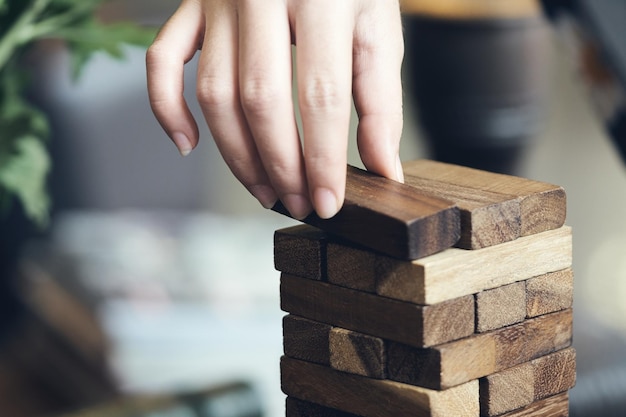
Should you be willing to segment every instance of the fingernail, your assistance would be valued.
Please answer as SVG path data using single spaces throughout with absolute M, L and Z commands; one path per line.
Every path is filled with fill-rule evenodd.
M 398 154 L 396 161 L 396 172 L 397 178 L 399 182 L 404 183 L 404 176 L 402 164 L 400 158 Z
M 308 216 L 313 210 L 312 206 L 308 199 L 304 196 L 299 194 L 288 194 L 283 196 L 281 200 L 289 212 L 291 216 L 296 219 L 301 220 Z
M 317 188 L 314 193 L 314 202 L 316 210 L 318 216 L 323 219 L 327 219 L 333 217 L 339 211 L 340 207 L 338 200 L 336 196 L 330 189 L 326 188 Z
M 258 185 L 249 187 L 251 193 L 260 203 L 265 209 L 271 209 L 275 204 L 278 199 L 277 195 L 271 186 L 264 185 Z
M 186 156 L 191 152 L 193 148 L 189 139 L 185 134 L 180 132 L 177 132 L 172 135 L 172 139 L 179 151 L 182 156 Z

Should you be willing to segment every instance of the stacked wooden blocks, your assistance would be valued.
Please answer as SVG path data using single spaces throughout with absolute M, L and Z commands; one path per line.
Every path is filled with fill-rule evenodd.
M 337 225 L 313 219 L 308 222 L 324 229 L 302 224 L 275 232 L 275 266 L 281 273 L 281 308 L 288 313 L 283 322 L 285 354 L 281 361 L 282 388 L 287 397 L 286 413 L 288 417 L 521 416 L 555 417 L 568 415 L 568 391 L 575 383 L 575 351 L 571 348 L 573 279 L 571 229 L 565 225 L 565 195 L 562 188 L 550 184 L 429 161 L 414 161 L 404 165 L 406 186 L 425 198 L 450 202 L 459 215 L 455 218 L 445 203 L 434 204 L 440 208 L 423 216 L 413 212 L 417 221 L 439 216 L 438 227 L 422 228 L 419 233 L 444 234 L 457 227 L 454 247 L 442 236 L 428 236 L 418 259 L 407 259 L 411 251 L 386 253 L 344 231 L 337 233 Z M 349 177 L 346 204 L 349 210 L 361 192 L 383 208 L 373 211 L 386 218 L 398 213 L 388 211 L 389 199 L 376 200 L 377 191 L 353 185 L 356 178 Z M 368 240 L 376 242 L 376 224 L 361 224 L 361 232 L 374 231 Z M 363 205 L 356 205 L 350 218 L 357 216 Z

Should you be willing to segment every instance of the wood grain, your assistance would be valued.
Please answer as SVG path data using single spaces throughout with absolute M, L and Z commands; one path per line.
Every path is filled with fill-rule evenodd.
M 440 253 L 410 262 L 399 260 L 335 242 L 329 245 L 333 258 L 338 256 L 337 261 L 328 260 L 328 280 L 348 286 L 352 281 L 354 288 L 365 290 L 375 287 L 378 295 L 407 302 L 430 305 L 535 277 L 547 273 L 569 268 L 572 263 L 572 244 L 571 227 L 564 227 L 530 236 L 519 238 L 513 241 L 478 250 L 448 249 Z M 345 255 L 340 254 L 345 250 Z
M 330 366 L 336 370 L 378 379 L 386 379 L 386 360 L 384 340 L 379 338 L 348 330 L 340 328 L 333 328 L 330 334 L 329 344 L 330 350 Z
M 478 381 L 474 381 L 443 391 L 437 391 L 408 385 L 392 381 L 376 379 L 340 372 L 327 367 L 284 357 L 281 360 L 281 383 L 283 392 L 289 396 L 364 417 L 451 417 L 477 417 L 479 413 Z
M 356 243 L 396 258 L 408 260 L 420 258 L 438 252 L 454 245 L 460 237 L 460 213 L 455 204 L 439 198 L 424 195 L 414 188 L 367 172 L 348 165 L 345 199 L 344 205 L 337 215 L 330 219 L 321 219 L 315 213 L 304 219 L 304 222 Z M 290 215 L 280 202 L 272 209 L 283 214 Z
M 542 399 L 567 391 L 574 386 L 576 375 L 575 351 L 572 347 L 562 350 L 485 377 L 480 379 L 480 390 L 481 416 L 492 417 L 514 410 L 522 408 Z
M 329 337 L 332 327 L 330 325 L 309 320 L 304 318 L 291 315 L 288 315 L 283 318 L 283 345 L 285 355 L 294 358 L 329 366 L 330 364 Z
M 474 379 L 483 377 L 526 362 L 570 346 L 572 337 L 572 313 L 570 309 L 527 320 L 521 323 L 430 348 L 416 348 L 401 343 L 387 342 L 387 375 L 389 379 L 414 385 L 435 389 L 446 389 Z
M 287 397 L 286 402 L 286 417 L 359 417 L 357 415 L 326 407 L 310 402 L 301 400 L 291 397 Z
M 417 177 L 451 184 L 461 187 L 481 190 L 487 192 L 513 196 L 519 199 L 521 227 L 521 236 L 526 236 L 558 228 L 564 225 L 566 214 L 566 194 L 562 187 L 547 183 L 509 175 L 492 173 L 475 169 L 428 160 L 420 160 L 403 163 L 405 176 Z
M 431 178 L 421 178 L 411 174 L 411 165 L 407 165 L 405 169 L 405 183 L 415 188 L 426 195 L 431 195 L 453 201 L 459 208 L 461 215 L 461 237 L 455 246 L 467 249 L 477 249 L 502 243 L 516 239 L 521 236 L 521 210 L 519 197 L 513 195 L 497 193 L 477 188 L 471 188 L 457 185 L 453 183 L 438 181 Z
M 325 280 L 326 270 L 326 246 L 327 236 L 326 232 L 314 227 L 307 225 L 299 225 L 278 230 L 274 233 L 274 264 L 276 270 L 307 278 L 319 280 Z
M 573 302 L 573 290 L 574 280 L 572 268 L 568 268 L 563 270 L 541 275 L 530 279 L 526 283 L 526 289 L 527 317 L 534 317 L 545 314 L 566 309 L 571 307 Z
M 563 393 L 536 402 L 524 408 L 501 415 L 500 417 L 569 417 L 569 398 L 568 393 Z
M 381 255 L 358 248 L 336 242 L 329 242 L 327 248 L 328 258 L 327 267 L 327 282 L 352 289 L 373 293 L 376 293 L 376 285 L 378 273 L 377 265 L 380 261 Z
M 493 289 L 484 291 L 476 294 L 476 332 L 483 332 L 500 328 L 523 321 L 526 317 L 526 286 L 524 281 L 506 285 Z
M 465 337 L 472 334 L 474 330 L 474 300 L 472 296 L 467 296 L 430 306 L 422 306 L 390 299 L 326 283 L 293 276 L 282 273 L 281 278 L 281 309 L 292 314 L 335 326 L 419 347 L 435 345 Z

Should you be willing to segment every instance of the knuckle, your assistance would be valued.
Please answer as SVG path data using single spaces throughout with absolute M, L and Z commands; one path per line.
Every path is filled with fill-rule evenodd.
M 200 105 L 204 108 L 219 108 L 227 105 L 231 103 L 235 100 L 235 90 L 231 83 L 229 83 L 222 78 L 211 75 L 204 75 L 198 77 L 196 88 L 196 97 Z
M 254 115 L 259 115 L 264 114 L 272 109 L 276 104 L 280 98 L 280 91 L 266 79 L 252 78 L 242 82 L 241 91 L 241 100 L 242 106 L 247 113 Z
M 342 107 L 345 103 L 345 99 L 342 95 L 339 87 L 336 82 L 319 78 L 315 78 L 306 82 L 300 94 L 300 105 L 303 109 L 312 111 L 321 110 L 327 110 L 331 111 Z

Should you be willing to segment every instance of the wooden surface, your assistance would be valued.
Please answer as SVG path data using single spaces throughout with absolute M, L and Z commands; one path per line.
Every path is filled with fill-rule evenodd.
M 444 389 L 501 371 L 570 346 L 572 337 L 572 314 L 571 309 L 530 319 L 515 325 L 485 333 L 478 334 L 464 339 L 425 349 L 411 347 L 404 344 L 391 342 L 387 343 L 387 374 L 389 379 L 434 389 Z
M 330 334 L 329 344 L 330 346 L 330 366 L 336 370 L 378 379 L 382 379 L 386 378 L 386 360 L 384 340 L 377 337 L 370 336 L 344 329 L 338 328 L 333 328 Z
M 294 358 L 330 366 L 329 338 L 332 327 L 330 325 L 309 320 L 304 318 L 291 315 L 288 315 L 283 318 L 283 346 L 285 355 Z
M 291 397 L 287 397 L 286 402 L 286 417 L 360 417 L 353 414 L 333 409 L 316 404 Z
M 476 296 L 476 332 L 483 332 L 500 328 L 523 321 L 526 317 L 526 286 L 524 281 L 522 281 L 477 293 Z
M 563 270 L 550 273 L 529 279 L 526 284 L 527 317 L 534 317 L 545 314 L 566 309 L 571 307 L 573 302 L 573 290 L 574 280 L 572 268 L 568 268 Z
M 377 264 L 378 271 L 377 294 L 388 297 L 423 304 L 435 304 L 443 301 L 497 287 L 570 267 L 572 263 L 572 244 L 571 227 L 565 226 L 560 228 L 521 238 L 495 246 L 477 250 L 467 250 L 452 248 L 440 253 L 402 265 L 389 258 Z
M 471 335 L 474 331 L 474 301 L 472 296 L 467 296 L 430 306 L 422 306 L 390 299 L 313 280 L 297 277 L 282 273 L 280 290 L 282 310 L 298 316 L 340 327 L 418 347 L 435 345 Z
M 481 416 L 492 417 L 514 410 L 522 408 L 542 399 L 565 392 L 574 386 L 576 375 L 575 352 L 574 348 L 567 348 L 491 375 L 481 378 L 480 383 Z
M 567 393 L 563 393 L 536 402 L 524 408 L 507 413 L 498 417 L 569 417 L 569 401 Z
M 405 168 L 405 183 L 428 195 L 432 195 L 452 201 L 456 203 L 461 213 L 461 237 L 455 246 L 467 249 L 477 249 L 502 243 L 516 239 L 521 236 L 521 211 L 519 198 L 513 195 L 497 193 L 477 188 L 470 188 L 457 185 L 453 183 L 438 181 L 431 178 L 422 178 L 411 174 L 411 164 Z
M 307 217 L 304 222 L 361 245 L 399 259 L 415 259 L 435 253 L 454 245 L 460 237 L 460 212 L 454 203 L 432 196 L 426 196 L 414 188 L 349 166 L 347 170 L 346 192 L 344 205 L 337 215 L 330 219 L 320 219 L 315 213 Z M 289 215 L 280 202 L 272 209 L 282 214 Z
M 327 367 L 285 357 L 281 358 L 281 384 L 283 392 L 289 396 L 358 415 L 364 417 L 475 417 L 479 416 L 478 381 L 473 381 L 445 391 L 436 391 L 387 380 L 381 380 L 340 372 Z
M 507 1 L 495 0 L 401 0 L 401 4 L 402 12 L 406 14 L 422 15 L 450 19 L 490 19 L 516 18 L 541 15 L 541 9 L 538 0 L 507 0 Z
M 508 196 L 519 200 L 520 230 L 520 236 L 526 236 L 558 228 L 564 225 L 566 216 L 566 194 L 562 187 L 547 183 L 514 176 L 492 173 L 480 170 L 428 160 L 419 160 L 404 162 L 405 181 L 409 183 L 411 178 L 417 178 L 436 181 L 453 186 L 455 190 L 465 189 L 466 194 L 475 189 L 479 196 L 483 193 L 499 194 L 503 200 Z
M 326 268 L 326 244 L 327 236 L 325 232 L 321 230 L 308 225 L 299 225 L 278 230 L 274 233 L 274 265 L 277 270 L 303 277 L 320 280 L 325 280 Z

